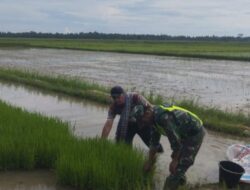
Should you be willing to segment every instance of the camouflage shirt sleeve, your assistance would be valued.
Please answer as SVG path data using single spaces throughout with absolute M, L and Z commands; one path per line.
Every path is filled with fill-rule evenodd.
M 166 132 L 167 136 L 171 146 L 171 149 L 174 151 L 172 152 L 176 152 L 180 150 L 182 146 L 180 137 L 178 133 L 176 124 L 175 124 L 173 116 L 166 114 L 165 114 L 160 118 L 159 125 L 163 127 Z
M 161 134 L 154 128 L 152 128 L 151 134 L 150 145 L 150 149 L 158 149 L 160 145 L 161 146 L 160 142 L 161 136 Z

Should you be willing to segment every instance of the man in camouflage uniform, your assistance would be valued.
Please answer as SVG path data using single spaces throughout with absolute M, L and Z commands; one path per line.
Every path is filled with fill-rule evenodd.
M 167 136 L 169 140 L 171 146 L 172 152 L 171 156 L 172 160 L 169 166 L 170 175 L 166 179 L 164 186 L 164 190 L 169 189 L 173 190 L 178 188 L 179 185 L 184 185 L 186 182 L 186 178 L 185 174 L 187 170 L 194 162 L 196 156 L 202 143 L 205 133 L 202 121 L 196 115 L 191 112 L 180 107 L 165 104 L 161 106 L 155 106 L 153 111 L 148 115 L 147 119 L 144 119 L 144 122 L 151 123 L 153 124 L 153 130 L 151 138 L 151 145 L 149 153 L 149 157 L 144 166 L 144 171 L 149 171 L 152 167 L 155 161 L 156 151 L 161 135 Z
M 126 93 L 121 86 L 114 86 L 110 92 L 113 101 L 109 108 L 108 115 L 107 119 L 104 125 L 102 132 L 102 138 L 107 138 L 110 132 L 116 115 L 120 115 L 120 117 L 117 128 L 116 133 L 116 142 L 122 141 L 130 145 L 131 145 L 135 134 L 138 134 L 145 144 L 149 147 L 150 145 L 151 132 L 152 128 L 146 125 L 142 126 L 138 124 L 142 123 L 139 120 L 143 118 L 136 115 L 142 113 L 140 109 L 147 111 L 152 109 L 152 105 L 142 96 L 136 93 Z M 162 152 L 163 150 L 161 145 L 157 143 L 157 152 Z

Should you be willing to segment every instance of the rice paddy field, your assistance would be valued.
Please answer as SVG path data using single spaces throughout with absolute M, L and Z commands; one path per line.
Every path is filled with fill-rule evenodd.
M 30 112 L 37 112 L 51 117 L 51 116 L 59 118 L 69 123 L 73 134 L 82 138 L 89 137 L 93 138 L 100 135 L 102 126 L 107 114 L 104 106 L 88 101 L 83 100 L 80 98 L 69 97 L 66 95 L 59 94 L 48 91 L 11 83 L 3 83 L 1 80 L 0 85 L 1 92 L 0 95 L 2 100 L 14 106 L 22 107 L 24 109 Z M 220 134 L 210 131 L 206 131 L 208 132 L 204 141 L 202 147 L 196 160 L 196 163 L 187 174 L 188 182 L 192 188 L 195 184 L 195 189 L 202 189 L 202 186 L 197 186 L 196 184 L 201 184 L 214 183 L 218 180 L 216 172 L 218 169 L 218 161 L 224 159 L 226 147 L 233 143 L 241 143 L 248 142 L 247 138 L 238 137 Z M 42 189 L 70 190 L 67 185 L 61 185 L 64 187 L 62 188 L 55 187 L 56 175 L 53 169 L 47 170 L 41 172 L 41 169 L 29 171 L 22 170 L 20 171 L 13 170 L 0 173 L 0 189 L 9 190 L 17 189 L 38 190 L 42 188 L 37 184 L 44 184 Z M 169 155 L 171 151 L 168 142 L 167 138 L 162 138 L 162 144 L 164 145 L 165 153 L 159 155 L 159 159 L 157 162 L 153 180 L 156 187 L 151 190 L 160 190 L 163 185 L 165 178 L 168 174 L 167 168 L 170 160 Z M 147 151 L 147 147 L 142 143 L 140 139 L 136 137 L 134 140 L 134 146 L 142 148 L 143 151 Z M 115 128 L 114 127 L 109 139 L 113 139 L 114 137 Z M 20 184 L 20 180 L 24 187 L 17 188 L 14 184 Z M 9 188 L 11 182 L 13 188 Z M 204 173 L 200 173 L 200 171 L 207 171 Z M 189 189 L 188 185 L 185 189 Z M 115 126 L 118 123 L 114 123 Z
M 145 158 L 141 150 L 133 149 L 122 144 L 116 145 L 112 142 L 96 138 L 76 138 L 69 129 L 69 124 L 61 121 L 59 119 L 46 117 L 36 113 L 30 113 L 20 108 L 13 107 L 1 101 L 0 102 L 0 171 L 46 169 L 52 170 L 56 174 L 58 182 L 64 185 L 68 185 L 79 189 L 90 190 L 95 189 L 110 190 L 123 189 L 148 190 L 152 189 L 153 173 L 146 175 L 142 172 L 143 163 Z M 7 38 L 0 38 L 0 47 L 4 49 L 45 48 L 51 48 L 96 51 L 103 51 L 138 54 L 145 54 L 213 59 L 229 60 L 250 61 L 250 44 L 242 42 L 193 42 L 169 41 L 165 42 L 143 41 L 94 40 L 74 40 Z M 110 104 L 109 91 L 109 87 L 88 81 L 75 77 L 56 76 L 46 75 L 40 73 L 14 69 L 7 69 L 0 67 L 0 80 L 34 87 L 36 88 L 85 99 L 105 105 Z M 196 101 L 190 100 L 173 100 L 178 105 L 186 108 L 200 116 L 203 121 L 206 128 L 216 131 L 242 137 L 250 137 L 250 114 L 236 113 L 223 111 L 216 108 L 199 105 Z M 150 94 L 142 92 L 148 100 L 155 104 L 160 104 L 166 101 L 165 97 L 151 93 Z M 217 184 L 213 185 L 198 186 L 194 189 L 220 189 Z M 188 187 L 183 187 L 183 189 L 191 189 Z
M 55 77 L 46 75 L 42 75 L 38 73 L 28 72 L 16 70 L 4 69 L 0 69 L 0 79 L 7 81 L 24 84 L 43 89 L 65 94 L 76 97 L 83 98 L 93 101 L 108 105 L 110 103 L 110 99 L 107 87 L 98 85 L 94 83 L 90 83 L 86 81 L 79 80 L 75 78 L 67 78 L 60 76 Z M 190 110 L 200 116 L 203 121 L 206 128 L 221 132 L 242 136 L 250 137 L 250 117 L 241 113 L 231 113 L 222 111 L 218 109 L 200 106 L 196 102 L 189 100 L 178 101 L 177 99 L 176 104 Z M 165 102 L 164 98 L 156 94 L 157 95 L 151 94 L 144 96 L 151 102 L 155 104 L 160 104 Z
M 0 47 L 27 47 L 48 48 L 71 49 L 83 50 L 96 51 L 107 51 L 112 52 L 144 54 L 160 55 L 171 56 L 188 57 L 192 57 L 212 59 L 234 60 L 249 61 L 250 59 L 250 42 L 232 42 L 228 41 L 222 42 L 214 42 L 200 41 L 196 42 L 192 41 L 165 41 L 161 42 L 157 41 L 140 41 L 106 40 L 85 40 L 75 39 L 77 40 L 69 39 L 49 39 L 15 38 L 0 38 Z

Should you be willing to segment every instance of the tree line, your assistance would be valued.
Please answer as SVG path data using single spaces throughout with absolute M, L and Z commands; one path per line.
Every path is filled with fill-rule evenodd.
M 146 40 L 167 41 L 175 40 L 182 41 L 237 41 L 250 42 L 250 37 L 243 37 L 243 35 L 238 33 L 237 37 L 231 36 L 198 36 L 194 37 L 188 36 L 175 36 L 167 35 L 161 34 L 163 35 L 143 34 L 128 34 L 106 33 L 93 32 L 83 33 L 84 32 L 76 33 L 44 33 L 31 31 L 29 32 L 21 32 L 17 33 L 9 32 L 0 32 L 0 37 L 12 37 L 33 38 L 46 38 L 67 39 L 89 39 L 110 40 L 114 40 L 112 39 L 119 40 Z

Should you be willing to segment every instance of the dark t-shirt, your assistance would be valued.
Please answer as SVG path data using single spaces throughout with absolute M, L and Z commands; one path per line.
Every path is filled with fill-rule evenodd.
M 132 95 L 132 101 L 130 110 L 132 111 L 135 106 L 142 105 L 144 109 L 145 110 L 151 107 L 151 104 L 142 96 L 136 93 L 127 93 Z M 109 108 L 108 115 L 107 119 L 114 119 L 116 115 L 121 115 L 122 112 L 125 107 L 125 104 L 121 106 L 116 104 L 115 103 L 114 101 L 110 106 Z

